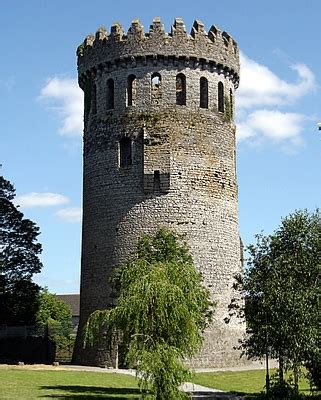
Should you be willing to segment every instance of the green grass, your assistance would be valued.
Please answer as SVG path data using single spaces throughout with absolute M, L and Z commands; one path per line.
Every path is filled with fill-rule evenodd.
M 254 370 L 252 371 L 241 371 L 235 372 L 229 371 L 221 372 L 197 373 L 194 377 L 193 382 L 201 385 L 226 391 L 231 392 L 253 393 L 257 393 L 263 390 L 265 383 L 265 370 Z
M 139 399 L 139 391 L 135 377 L 131 376 L 111 373 L 79 372 L 65 371 L 9 369 L 0 369 L 0 399 L 14 399 L 25 400 L 41 398 L 44 399 L 86 399 Z
M 257 394 L 263 391 L 265 384 L 265 370 L 253 370 L 251 371 L 241 371 L 235 372 L 229 371 L 221 372 L 199 373 L 195 373 L 193 380 L 194 383 L 228 392 L 243 394 Z M 309 382 L 305 379 L 300 379 L 299 384 L 300 392 L 307 394 L 310 392 L 310 387 Z M 270 375 L 274 374 L 277 370 L 271 370 Z
M 15 399 L 24 400 L 44 398 L 75 400 L 86 399 L 107 399 L 111 400 L 130 399 L 140 399 L 139 391 L 135 377 L 127 375 L 102 372 L 62 371 L 56 370 L 35 370 L 12 368 L 0 368 L 0 399 L 6 400 Z M 265 382 L 265 370 L 250 371 L 203 373 L 196 373 L 193 379 L 193 382 L 201 385 L 218 389 L 228 392 L 251 395 L 254 400 L 256 394 L 260 393 L 263 389 Z M 309 392 L 309 383 L 305 380 L 300 380 L 300 390 L 307 395 Z

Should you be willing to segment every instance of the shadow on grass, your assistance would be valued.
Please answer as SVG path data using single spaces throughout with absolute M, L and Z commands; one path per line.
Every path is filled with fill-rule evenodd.
M 139 389 L 131 388 L 115 388 L 94 386 L 66 385 L 57 385 L 55 386 L 42 386 L 41 389 L 55 391 L 55 393 L 45 394 L 41 397 L 49 398 L 74 400 L 85 399 L 102 399 L 117 400 L 124 399 L 140 399 L 140 393 Z
M 236 399 L 240 399 L 240 398 L 244 399 L 253 400 L 262 399 L 260 398 L 258 393 L 249 394 L 241 392 L 229 391 L 230 392 L 213 391 L 215 392 L 210 391 L 208 392 L 204 391 L 200 392 L 195 391 L 191 394 L 193 394 L 193 399 L 208 399 L 208 400 L 216 398 L 222 400 L 226 399 L 227 400 Z
M 277 397 L 270 397 L 264 392 L 260 392 L 262 393 L 253 393 L 249 394 L 243 393 L 238 393 L 238 395 L 243 395 L 245 400 L 268 400 L 272 398 L 274 399 Z M 320 400 L 321 398 L 321 394 L 314 394 L 307 390 L 307 393 L 303 393 L 302 394 L 303 390 L 298 397 L 295 397 L 295 399 L 300 400 Z M 284 397 L 280 398 L 280 400 L 282 400 L 283 398 Z
M 225 393 L 230 396 L 232 395 L 234 396 L 243 398 L 247 400 L 263 400 L 262 393 L 249 393 L 237 391 L 230 391 Z

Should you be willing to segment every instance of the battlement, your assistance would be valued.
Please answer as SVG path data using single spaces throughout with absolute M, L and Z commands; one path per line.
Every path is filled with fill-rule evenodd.
M 170 33 L 166 33 L 160 18 L 156 17 L 146 33 L 140 21 L 134 19 L 126 35 L 120 23 L 113 23 L 109 34 L 104 27 L 100 27 L 95 35 L 88 35 L 84 41 L 77 49 L 79 76 L 101 69 L 113 70 L 118 68 L 135 67 L 137 63 L 157 65 L 158 61 L 166 64 L 173 62 L 177 64 L 177 60 L 186 64 L 190 64 L 204 68 L 208 67 L 229 74 L 237 85 L 239 78 L 239 53 L 237 44 L 228 33 L 220 30 L 213 25 L 207 32 L 203 23 L 198 20 L 194 21 L 190 34 L 187 33 L 185 25 L 181 18 L 175 18 Z

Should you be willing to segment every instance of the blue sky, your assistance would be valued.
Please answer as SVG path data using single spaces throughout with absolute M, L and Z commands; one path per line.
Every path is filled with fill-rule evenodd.
M 114 21 L 120 21 L 126 31 L 133 19 L 139 18 L 147 30 L 154 16 L 160 16 L 168 32 L 175 16 L 182 17 L 189 32 L 194 19 L 201 19 L 208 30 L 212 24 L 229 32 L 238 43 L 242 53 L 241 82 L 237 97 L 239 210 L 241 235 L 245 244 L 253 243 L 255 232 L 271 233 L 278 225 L 282 217 L 299 208 L 313 209 L 320 205 L 321 134 L 315 125 L 321 120 L 320 61 L 320 26 L 321 4 L 318 0 L 288 1 L 231 0 L 226 2 L 202 1 L 198 2 L 165 0 L 158 2 L 124 0 L 115 4 L 110 1 L 57 0 L 53 1 L 28 0 L 12 0 L 0 2 L 1 57 L 0 68 L 0 124 L 1 128 L 0 157 L 4 177 L 14 183 L 17 193 L 17 202 L 26 216 L 37 223 L 41 231 L 39 239 L 43 246 L 42 260 L 44 264 L 43 272 L 34 278 L 38 283 L 57 293 L 75 293 L 79 291 L 81 224 L 82 162 L 82 94 L 76 83 L 76 48 L 89 33 L 93 33 L 103 24 L 108 30 Z

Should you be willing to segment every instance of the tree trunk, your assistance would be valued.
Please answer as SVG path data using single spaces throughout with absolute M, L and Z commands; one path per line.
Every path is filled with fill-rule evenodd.
M 269 369 L 269 362 L 268 358 L 269 356 L 268 352 L 266 352 L 266 392 L 268 396 L 270 390 L 270 386 Z
M 299 391 L 298 380 L 298 367 L 296 363 L 295 363 L 293 368 L 294 378 L 294 390 L 296 395 L 297 395 Z
M 284 363 L 283 356 L 279 356 L 279 380 L 280 384 L 283 384 L 284 382 Z

